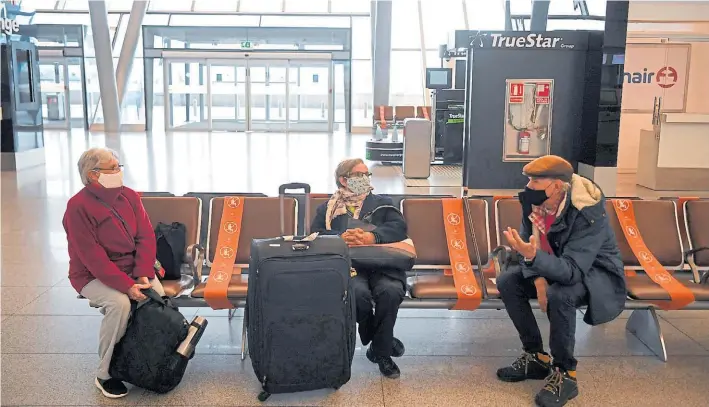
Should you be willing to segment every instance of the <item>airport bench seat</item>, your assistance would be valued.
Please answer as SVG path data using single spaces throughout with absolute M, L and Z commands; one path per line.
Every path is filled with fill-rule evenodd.
M 241 196 L 243 211 L 241 228 L 235 262 L 235 266 L 244 270 L 248 268 L 250 256 L 251 240 L 256 239 L 271 238 L 282 235 L 279 216 L 280 210 L 279 198 L 248 196 Z M 210 206 L 208 226 L 207 253 L 207 260 L 209 267 L 214 260 L 224 204 L 224 197 L 216 197 L 210 200 Z M 248 274 L 233 274 L 227 290 L 227 298 L 236 301 L 245 299 L 248 286 Z M 293 198 L 285 198 L 284 207 L 285 235 L 293 235 L 297 229 L 297 200 Z M 198 283 L 190 294 L 192 298 L 204 298 L 204 292 L 207 282 Z
M 402 211 L 407 222 L 409 236 L 413 241 L 416 247 L 417 255 L 415 270 L 442 270 L 451 268 L 443 217 L 443 208 L 441 199 L 421 198 L 408 198 L 401 200 Z M 456 291 L 452 277 L 436 271 L 430 273 L 414 276 L 407 279 L 408 290 L 413 299 L 456 299 Z M 488 255 L 490 251 L 488 234 L 487 201 L 479 199 L 471 199 L 467 202 L 475 228 L 475 234 L 479 245 L 480 255 L 480 263 L 484 265 L 488 264 Z M 478 262 L 470 231 L 470 226 L 466 215 L 464 222 L 470 263 L 478 275 L 482 274 L 478 268 Z M 498 293 L 493 282 L 486 276 L 485 280 L 486 288 L 493 294 Z
M 203 255 L 199 240 L 201 217 L 201 200 L 193 197 L 143 196 L 141 199 L 152 225 L 156 227 L 158 223 L 170 224 L 176 222 L 184 224 L 186 229 L 186 241 L 187 247 L 184 248 L 185 254 L 181 268 L 182 274 L 181 278 L 177 280 L 161 280 L 166 296 L 174 297 L 193 286 L 197 279 L 197 263 L 202 261 Z
M 703 250 L 693 253 L 692 251 L 697 249 L 709 247 L 709 200 L 698 200 L 694 201 L 688 201 L 683 204 L 682 212 L 684 215 L 685 225 L 685 229 L 690 249 L 686 259 L 693 272 L 697 274 L 702 282 L 709 284 L 707 280 L 709 277 L 709 250 Z

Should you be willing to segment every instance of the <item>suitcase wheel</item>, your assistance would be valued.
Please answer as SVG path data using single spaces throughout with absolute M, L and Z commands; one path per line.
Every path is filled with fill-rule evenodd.
M 258 400 L 262 402 L 265 402 L 271 395 L 271 394 L 265 391 L 262 391 L 258 396 Z

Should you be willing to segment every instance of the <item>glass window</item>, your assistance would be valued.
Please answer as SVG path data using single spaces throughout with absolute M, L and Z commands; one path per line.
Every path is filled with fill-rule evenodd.
M 605 21 L 581 20 L 565 19 L 561 20 L 557 19 L 550 19 L 547 23 L 547 30 L 551 31 L 554 30 L 599 30 L 603 31 L 605 28 Z
M 590 15 L 601 16 L 606 16 L 606 6 L 607 0 L 586 0 L 587 7 Z
M 328 11 L 328 0 L 285 0 L 285 12 L 304 12 L 327 13 Z
M 345 28 L 350 28 L 350 17 L 322 16 L 285 16 L 265 15 L 261 17 L 261 27 L 322 27 Z
M 258 26 L 260 20 L 259 16 L 249 15 L 210 15 L 188 14 L 174 14 L 170 20 L 170 26 L 203 26 L 207 27 L 214 26 Z
M 282 11 L 282 0 L 240 0 L 239 7 L 240 7 L 239 11 L 246 12 L 278 12 Z
M 423 87 L 423 74 L 421 68 L 422 64 L 421 55 L 421 51 L 392 51 L 391 56 L 390 89 L 390 104 L 395 106 L 398 105 L 423 105 L 424 100 L 423 97 L 424 92 Z
M 527 15 L 531 14 L 532 6 L 532 0 L 510 0 L 510 6 L 511 14 L 516 15 L 522 14 Z M 471 5 L 477 5 L 478 1 L 476 0 L 467 0 L 469 11 L 468 9 L 469 14 Z M 499 1 L 504 11 L 504 0 L 503 1 Z M 470 4 L 474 2 L 476 4 Z
M 371 13 L 371 0 L 331 0 L 331 11 L 334 13 Z
M 83 11 L 88 10 L 88 0 L 66 0 L 64 4 L 63 10 L 74 10 Z
M 21 4 L 21 9 L 40 10 L 53 10 L 57 4 L 57 0 L 23 0 Z
M 551 0 L 549 8 L 549 15 L 580 15 L 580 10 L 574 10 L 573 1 L 561 0 Z
M 371 21 L 370 17 L 352 17 L 352 59 L 371 59 L 372 48 L 371 27 Z
M 420 40 L 418 2 L 409 0 L 392 0 L 391 44 L 391 48 L 421 48 Z
M 371 118 L 373 109 L 372 105 L 373 99 L 372 64 L 372 60 L 353 60 L 351 66 L 352 84 L 351 82 L 352 96 L 352 124 L 355 126 L 371 126 L 372 122 Z
M 448 35 L 456 30 L 463 30 L 466 28 L 463 13 L 463 0 L 422 0 L 422 18 L 424 37 L 424 48 L 432 49 L 437 47 L 441 44 L 447 43 Z
M 150 0 L 149 7 L 149 11 L 190 11 L 192 6 L 192 0 Z
M 440 68 L 441 66 L 441 57 L 440 59 L 438 50 L 427 50 L 426 53 L 426 67 L 429 68 Z M 424 74 L 425 76 L 425 71 Z
M 34 15 L 33 24 L 79 24 L 90 25 L 90 17 L 88 13 L 81 14 L 63 13 L 41 13 L 39 12 Z
M 238 0 L 199 0 L 194 2 L 194 11 L 210 11 L 231 12 L 235 12 L 238 4 Z
M 465 0 L 469 26 L 469 30 L 505 30 L 505 21 L 504 0 L 489 0 L 484 3 L 478 0 Z M 515 8 L 515 3 L 529 4 L 526 13 L 531 13 L 531 0 L 511 0 L 511 6 L 512 14 L 524 14 L 525 10 L 519 11 Z
M 132 7 L 134 0 L 106 0 L 107 9 L 110 11 L 130 11 Z

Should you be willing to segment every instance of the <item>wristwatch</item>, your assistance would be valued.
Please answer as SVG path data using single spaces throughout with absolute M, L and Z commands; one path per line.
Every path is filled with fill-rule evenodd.
M 531 259 L 524 257 L 523 260 L 526 266 L 532 266 L 536 257 Z

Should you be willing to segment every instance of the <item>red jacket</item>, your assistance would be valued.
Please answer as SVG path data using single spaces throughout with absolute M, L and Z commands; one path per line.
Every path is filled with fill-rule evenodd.
M 80 293 L 84 286 L 95 279 L 123 293 L 127 293 L 138 277 L 147 277 L 151 279 L 155 277 L 156 240 L 152 226 L 138 194 L 127 187 L 107 189 L 97 184 L 89 184 L 69 200 L 63 220 L 63 225 L 67 235 L 70 262 L 69 267 L 69 279 L 76 291 Z M 125 220 L 126 225 L 106 206 L 102 202 L 113 208 Z

